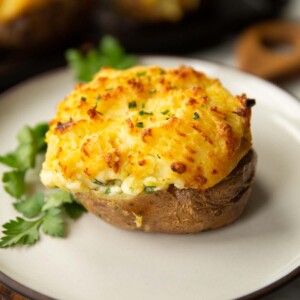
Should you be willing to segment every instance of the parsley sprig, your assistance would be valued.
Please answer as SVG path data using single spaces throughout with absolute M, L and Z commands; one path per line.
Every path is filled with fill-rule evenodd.
M 104 36 L 99 44 L 98 48 L 90 50 L 85 55 L 80 51 L 75 49 L 71 49 L 66 52 L 66 58 L 68 62 L 69 66 L 75 73 L 76 78 L 80 81 L 86 82 L 91 80 L 96 72 L 98 72 L 101 67 L 109 66 L 118 69 L 125 69 L 130 67 L 136 64 L 137 58 L 134 56 L 126 54 L 124 50 L 117 40 L 111 36 Z
M 5 191 L 17 200 L 13 205 L 22 216 L 8 222 L 3 225 L 3 235 L 0 241 L 0 248 L 11 247 L 17 245 L 31 245 L 37 242 L 40 238 L 41 229 L 46 234 L 55 237 L 63 237 L 65 234 L 65 216 L 67 215 L 73 219 L 77 219 L 86 210 L 79 204 L 78 204 L 71 194 L 63 190 L 56 189 L 47 194 L 40 192 L 30 195 L 26 195 L 26 172 L 36 166 L 36 158 L 40 153 L 44 153 L 46 149 L 45 135 L 49 128 L 48 124 L 39 124 L 34 127 L 24 126 L 17 135 L 18 145 L 14 151 L 0 157 L 0 162 L 8 167 L 12 168 L 12 170 L 4 173 L 2 179 Z

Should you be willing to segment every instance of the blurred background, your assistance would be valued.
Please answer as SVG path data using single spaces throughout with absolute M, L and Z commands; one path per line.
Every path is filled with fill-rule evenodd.
M 281 86 L 300 98 L 300 1 L 296 0 L 100 0 L 0 0 L 0 92 L 34 75 L 65 65 L 65 51 L 70 48 L 79 48 L 85 50 L 97 45 L 103 36 L 109 34 L 117 38 L 126 51 L 135 54 L 148 54 L 181 55 L 209 60 L 237 67 L 272 81 Z M 300 282 L 299 278 L 272 294 L 261 299 L 300 299 Z
M 128 52 L 140 54 L 166 54 L 192 56 L 233 65 L 271 80 L 281 82 L 287 78 L 293 80 L 300 69 L 299 54 L 300 32 L 297 20 L 300 15 L 300 1 L 295 0 L 132 0 L 0 0 L 0 92 L 17 83 L 36 74 L 65 65 L 65 51 L 69 48 L 80 48 L 85 49 L 98 44 L 103 35 L 110 34 L 117 38 Z M 269 57 L 273 63 L 264 65 Z M 273 66 L 274 54 L 277 62 Z M 273 24 L 275 20 L 282 20 L 278 23 Z

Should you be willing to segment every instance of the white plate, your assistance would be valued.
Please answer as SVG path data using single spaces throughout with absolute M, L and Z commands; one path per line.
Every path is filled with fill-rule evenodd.
M 230 299 L 240 297 L 272 284 L 300 266 L 300 158 L 300 107 L 293 97 L 270 83 L 239 71 L 203 61 L 180 58 L 154 57 L 143 57 L 142 62 L 148 64 L 158 64 L 164 66 L 190 65 L 214 77 L 220 78 L 223 84 L 234 94 L 247 93 L 248 97 L 257 98 L 257 104 L 253 109 L 253 126 L 254 146 L 258 154 L 258 165 L 255 188 L 246 212 L 236 223 L 218 230 L 199 234 L 185 235 L 150 234 L 123 231 L 105 223 L 93 215 L 87 214 L 69 227 L 68 238 L 60 239 L 43 236 L 42 241 L 30 248 L 0 249 L 0 271 L 25 286 L 46 295 L 61 299 L 157 299 Z M 64 69 L 31 80 L 13 89 L 2 96 L 0 100 L 0 137 L 2 154 L 14 148 L 16 132 L 25 124 L 33 125 L 40 121 L 47 121 L 53 116 L 57 103 L 72 90 L 73 83 L 71 73 Z M 0 224 L 16 216 L 9 196 L 0 188 Z M 1 166 L 0 173 L 5 170 Z

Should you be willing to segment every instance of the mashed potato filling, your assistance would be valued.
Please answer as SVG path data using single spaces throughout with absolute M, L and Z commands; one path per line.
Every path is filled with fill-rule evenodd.
M 155 192 L 173 185 L 180 189 L 189 188 L 204 190 L 217 184 L 233 170 L 240 160 L 251 149 L 250 118 L 251 110 L 248 106 L 246 96 L 233 96 L 222 86 L 219 80 L 209 78 L 204 74 L 186 66 L 173 69 L 163 69 L 157 66 L 139 66 L 123 71 L 106 68 L 102 69 L 90 83 L 77 84 L 73 92 L 59 104 L 56 115 L 50 124 L 50 129 L 46 137 L 48 147 L 41 175 L 42 182 L 49 187 L 59 187 L 74 192 L 82 192 L 93 191 L 109 195 L 123 194 L 132 195 Z

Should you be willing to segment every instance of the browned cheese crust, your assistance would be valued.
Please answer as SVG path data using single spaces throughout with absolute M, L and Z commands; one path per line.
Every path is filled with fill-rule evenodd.
M 252 189 L 257 159 L 256 153 L 251 149 L 246 156 L 242 159 L 234 170 L 224 179 L 216 185 L 206 190 L 188 189 L 178 189 L 171 185 L 168 190 L 160 190 L 150 194 L 141 194 L 135 197 L 125 196 L 106 196 L 102 194 L 97 194 L 93 192 L 74 194 L 79 202 L 85 206 L 87 210 L 97 215 L 107 222 L 124 229 L 131 230 L 139 230 L 149 232 L 182 233 L 191 233 L 221 227 L 234 221 L 241 215 L 244 210 Z

